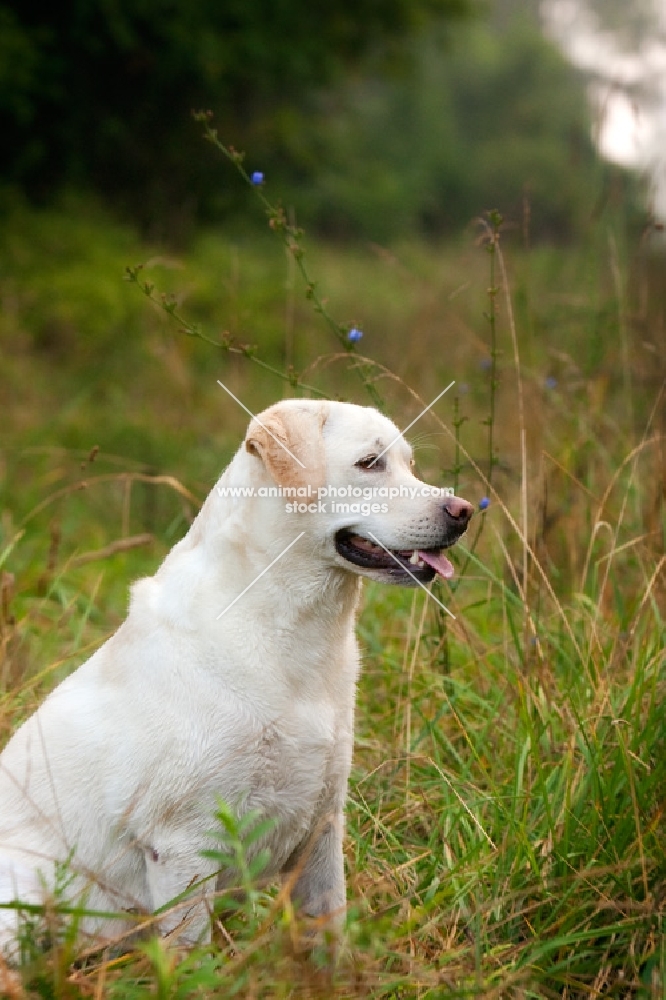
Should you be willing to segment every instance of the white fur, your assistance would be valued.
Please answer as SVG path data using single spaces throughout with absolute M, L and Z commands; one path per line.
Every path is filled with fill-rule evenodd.
M 358 570 L 335 552 L 334 535 L 341 526 L 373 533 L 389 548 L 443 545 L 442 501 L 426 499 L 391 504 L 388 515 L 286 514 L 284 499 L 230 499 L 212 491 L 186 536 L 170 552 L 154 576 L 133 585 L 128 617 L 115 634 L 83 665 L 59 685 L 11 739 L 0 757 L 0 900 L 40 901 L 54 881 L 54 862 L 68 859 L 76 878 L 66 892 L 70 899 L 81 898 L 90 910 L 151 912 L 217 870 L 200 852 L 215 845 L 208 835 L 218 797 L 238 811 L 257 809 L 276 823 L 264 843 L 270 850 L 269 876 L 294 870 L 296 900 L 310 914 L 341 915 L 345 900 L 342 848 L 343 814 L 352 749 L 355 688 L 359 663 L 354 626 L 361 574 L 382 579 L 382 573 Z M 217 485 L 270 486 L 279 481 L 369 485 L 421 484 L 410 473 L 410 448 L 399 436 L 387 453 L 385 470 L 356 468 L 358 459 L 389 444 L 399 431 L 375 410 L 348 404 L 290 400 L 275 405 L 260 417 L 308 467 L 304 473 L 253 421 L 245 441 Z M 179 933 L 188 941 L 206 937 L 209 922 L 206 896 L 233 877 L 223 871 L 202 886 Z M 124 922 L 89 918 L 82 927 L 101 941 L 121 933 Z M 13 910 L 0 910 L 0 945 L 10 952 L 18 918 Z M 257 576 L 303 530 L 304 536 L 257 581 Z M 171 930 L 183 917 L 182 909 L 161 922 L 162 931 Z M 251 589 L 219 617 L 247 586 Z

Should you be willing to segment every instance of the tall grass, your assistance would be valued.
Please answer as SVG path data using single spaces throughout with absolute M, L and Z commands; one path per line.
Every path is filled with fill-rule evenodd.
M 664 733 L 664 488 L 663 301 L 640 293 L 643 274 L 606 235 L 577 250 L 507 248 L 491 225 L 491 254 L 473 238 L 439 249 L 415 246 L 352 254 L 321 245 L 309 250 L 331 313 L 364 329 L 363 349 L 382 364 L 376 386 L 395 420 L 404 426 L 453 377 L 457 387 L 411 433 L 423 479 L 457 487 L 469 500 L 492 499 L 453 554 L 459 575 L 435 593 L 456 616 L 452 619 L 422 593 L 368 585 L 359 627 L 364 654 L 346 844 L 349 890 L 346 943 L 334 972 L 301 952 L 297 923 L 285 893 L 271 885 L 219 906 L 214 946 L 185 955 L 155 938 L 120 956 L 84 950 L 53 909 L 37 921 L 50 927 L 51 945 L 44 952 L 38 926 L 28 933 L 26 965 L 4 988 L 10 996 L 71 997 L 447 997 L 662 997 L 666 990 L 664 815 L 666 752 Z M 246 419 L 214 385 L 219 375 L 256 409 L 278 397 L 284 388 L 238 359 L 184 339 L 120 283 L 115 290 L 124 322 L 111 344 L 97 304 L 48 344 L 34 332 L 67 308 L 39 295 L 41 271 L 58 267 L 25 244 L 24 270 L 2 279 L 15 307 L 3 331 L 10 361 L 5 377 L 9 443 L 5 454 L 0 572 L 0 732 L 4 739 L 60 678 L 82 661 L 123 619 L 128 581 L 151 571 L 180 534 L 237 443 Z M 256 344 L 273 365 L 289 360 L 328 393 L 365 402 L 345 366 L 350 362 L 296 295 L 292 272 L 278 251 L 206 234 L 186 259 L 154 258 L 151 271 L 205 329 Z M 78 345 L 84 341 L 93 358 L 113 357 L 107 369 L 82 368 Z M 108 278 L 108 259 L 99 271 L 89 262 L 88 294 Z M 44 224 L 66 242 L 67 224 L 52 216 Z M 654 345 L 649 367 L 641 340 Z

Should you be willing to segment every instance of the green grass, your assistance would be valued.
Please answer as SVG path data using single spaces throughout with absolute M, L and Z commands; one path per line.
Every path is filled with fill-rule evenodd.
M 403 426 L 443 387 L 454 377 L 458 388 L 410 431 L 423 478 L 493 502 L 454 553 L 458 577 L 435 592 L 456 616 L 454 621 L 420 592 L 368 586 L 358 629 L 364 653 L 346 844 L 349 906 L 346 949 L 333 976 L 299 953 L 293 917 L 278 889 L 261 890 L 226 914 L 214 947 L 185 957 L 155 940 L 120 958 L 83 953 L 70 935 L 32 957 L 21 974 L 29 995 L 43 997 L 375 997 L 387 1000 L 465 996 L 533 998 L 662 997 L 666 990 L 664 815 L 666 779 L 664 613 L 664 321 L 660 282 L 601 228 L 585 247 L 523 249 L 514 238 L 503 249 L 510 299 L 496 271 L 497 397 L 490 404 L 489 256 L 472 233 L 455 245 L 354 249 L 313 245 L 308 260 L 334 317 L 364 328 L 363 351 L 393 373 L 376 381 L 391 415 Z M 7 262 L 0 276 L 4 365 L 0 389 L 6 435 L 1 456 L 0 739 L 4 739 L 60 678 L 82 661 L 123 620 L 130 581 L 154 571 L 241 440 L 247 417 L 215 384 L 219 377 L 254 410 L 290 391 L 251 363 L 179 334 L 122 276 L 125 265 L 152 259 L 145 272 L 212 336 L 257 344 L 260 356 L 277 367 L 292 363 L 328 394 L 365 402 L 362 384 L 300 292 L 293 266 L 277 243 L 210 232 L 179 258 L 145 246 L 98 214 L 73 221 L 69 206 L 37 216 L 19 208 L 6 226 Z M 490 418 L 496 453 L 488 486 Z

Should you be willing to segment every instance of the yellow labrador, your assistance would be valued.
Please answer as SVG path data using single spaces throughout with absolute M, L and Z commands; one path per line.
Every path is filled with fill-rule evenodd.
M 394 424 L 374 409 L 336 402 L 285 400 L 252 420 L 244 442 L 205 503 L 186 536 L 172 549 L 154 576 L 133 585 L 127 621 L 92 657 L 51 693 L 39 710 L 18 729 L 0 756 L 0 901 L 39 902 L 54 883 L 56 862 L 67 861 L 72 875 L 67 897 L 82 899 L 89 910 L 152 912 L 198 882 L 185 918 L 182 907 L 162 920 L 162 931 L 177 930 L 182 940 L 201 940 L 208 934 L 210 894 L 234 878 L 201 853 L 214 845 L 208 834 L 219 798 L 237 811 L 258 810 L 274 824 L 260 846 L 270 849 L 269 876 L 293 872 L 293 896 L 305 913 L 339 920 L 344 910 L 343 817 L 352 749 L 355 688 L 360 661 L 354 631 L 361 576 L 409 586 L 454 572 L 443 551 L 464 533 L 473 509 L 465 500 L 426 487 L 411 472 L 411 450 Z M 0 945 L 10 954 L 17 927 L 17 912 L 0 908 Z M 100 941 L 119 934 L 119 921 L 89 917 L 82 926 Z

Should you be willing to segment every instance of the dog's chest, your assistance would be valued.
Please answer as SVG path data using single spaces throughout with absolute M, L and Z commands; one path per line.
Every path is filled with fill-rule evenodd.
M 291 854 L 324 817 L 339 810 L 346 785 L 351 745 L 350 735 L 336 723 L 334 713 L 319 706 L 317 712 L 309 705 L 304 718 L 299 711 L 296 727 L 274 725 L 266 727 L 257 746 L 256 764 L 246 803 L 247 808 L 257 810 L 274 824 L 266 842 L 271 854 L 271 868 L 279 871 Z
M 216 719 L 214 712 L 197 728 L 184 725 L 182 718 L 178 736 L 151 753 L 138 782 L 116 784 L 117 776 L 109 781 L 117 817 L 133 815 L 137 828 L 149 828 L 181 823 L 192 809 L 207 816 L 207 824 L 219 798 L 236 811 L 258 810 L 266 817 L 275 821 L 276 829 L 309 825 L 330 794 L 345 787 L 351 753 L 351 732 L 346 713 L 342 713 L 329 702 L 295 700 L 289 705 L 282 704 L 280 713 L 263 714 L 236 703 L 234 711 Z M 132 793 L 128 800 L 122 791 L 131 785 Z
M 254 750 L 252 792 L 257 795 L 273 793 L 277 802 L 284 797 L 294 806 L 300 803 L 309 809 L 321 794 L 323 786 L 333 778 L 345 757 L 346 746 L 350 737 L 333 707 L 319 703 L 296 703 L 285 716 L 265 724 L 259 729 Z

